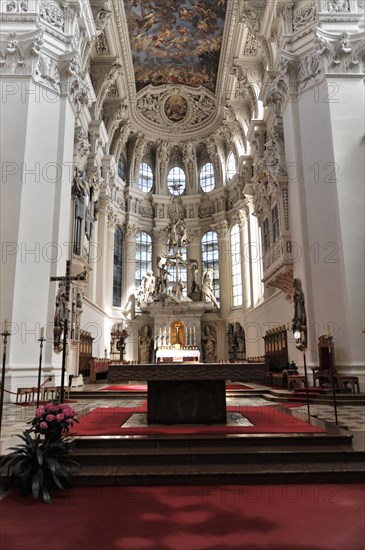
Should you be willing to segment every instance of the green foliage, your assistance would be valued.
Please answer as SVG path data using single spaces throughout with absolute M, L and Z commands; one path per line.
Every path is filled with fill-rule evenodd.
M 25 496 L 31 493 L 34 500 L 41 498 L 46 503 L 51 503 L 50 493 L 50 489 L 55 488 L 63 489 L 70 486 L 72 477 L 69 466 L 73 465 L 78 466 L 78 463 L 68 457 L 70 450 L 64 438 L 54 442 L 47 439 L 43 439 L 40 434 L 33 434 L 31 430 L 27 430 L 21 435 L 16 435 L 23 441 L 19 445 L 9 448 L 12 452 L 4 456 L 0 462 L 0 471 L 9 477 L 9 482 L 6 488 L 10 488 L 14 486 L 19 487 L 21 492 Z

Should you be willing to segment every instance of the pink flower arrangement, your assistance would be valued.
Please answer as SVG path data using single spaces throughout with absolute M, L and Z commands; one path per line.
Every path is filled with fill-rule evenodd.
M 78 422 L 79 421 L 75 418 L 77 414 L 73 408 L 66 404 L 57 404 L 47 403 L 47 404 L 39 406 L 36 411 L 33 419 L 29 423 L 33 426 L 35 433 L 47 434 L 55 428 L 57 427 L 61 427 L 63 431 L 67 433 L 74 422 Z

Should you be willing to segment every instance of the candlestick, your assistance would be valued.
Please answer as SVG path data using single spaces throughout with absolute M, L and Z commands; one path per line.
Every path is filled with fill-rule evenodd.
M 0 397 L 0 434 L 1 436 L 2 420 L 4 400 L 5 380 L 5 370 L 6 362 L 7 344 L 8 336 L 11 336 L 11 332 L 7 330 L 8 326 L 8 321 L 9 320 L 5 319 L 4 325 L 4 330 L 2 335 L 3 337 L 3 348 L 2 369 L 1 374 Z
M 37 403 L 36 405 L 38 409 L 40 403 L 41 383 L 42 360 L 43 345 L 44 339 L 44 328 L 42 327 L 40 331 L 40 340 L 39 338 L 40 344 L 40 348 L 39 363 L 38 374 L 37 395 Z

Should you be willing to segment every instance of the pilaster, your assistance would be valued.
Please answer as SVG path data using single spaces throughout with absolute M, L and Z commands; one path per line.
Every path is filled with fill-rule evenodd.
M 231 281 L 230 249 L 229 234 L 229 225 L 227 221 L 224 220 L 211 226 L 212 228 L 217 231 L 218 235 L 219 256 L 220 262 L 220 317 L 226 320 L 231 308 L 231 290 L 232 286 Z

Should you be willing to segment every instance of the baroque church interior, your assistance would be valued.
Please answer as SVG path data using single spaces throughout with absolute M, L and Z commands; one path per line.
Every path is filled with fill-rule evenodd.
M 218 307 L 202 316 L 199 330 L 209 324 L 216 337 L 215 361 L 228 360 L 227 325 L 239 323 L 245 338 L 245 357 L 263 357 L 265 333 L 286 326 L 290 360 L 303 364 L 292 333 L 294 279 L 300 279 L 304 295 L 307 320 L 307 362 L 318 366 L 318 337 L 330 334 L 335 344 L 336 368 L 364 380 L 363 233 L 363 6 L 361 1 L 320 2 L 250 1 L 187 2 L 178 7 L 172 2 L 72 1 L 67 3 L 8 0 L 2 3 L 1 54 L 2 110 L 2 318 L 10 323 L 7 383 L 12 388 L 34 384 L 37 361 L 34 348 L 42 325 L 48 342 L 52 342 L 58 284 L 49 278 L 65 275 L 68 260 L 72 276 L 85 272 L 86 278 L 70 282 L 68 374 L 78 375 L 81 332 L 89 333 L 93 339 L 92 356 L 111 358 L 111 328 L 120 322 L 129 332 L 124 359 L 137 362 L 139 333 L 146 324 L 154 337 L 153 319 L 139 307 L 138 291 L 146 271 L 161 272 L 161 254 L 169 255 L 168 227 L 173 214 L 183 221 L 187 237 L 180 252 L 186 261 L 179 267 L 184 296 L 189 296 L 194 280 L 200 289 L 204 273 L 209 270 Z M 61 356 L 45 345 L 44 372 L 60 378 Z
M 108 371 L 108 382 L 141 382 L 148 364 L 160 369 L 176 360 L 175 369 L 210 368 L 213 373 L 246 364 L 244 377 L 229 369 L 225 378 L 275 387 L 287 393 L 316 381 L 317 370 L 326 369 L 325 386 L 332 385 L 333 397 L 364 392 L 364 107 L 363 86 L 365 53 L 363 0 L 186 0 L 177 3 L 170 0 L 2 0 L 0 4 L 1 162 L 1 232 L 2 250 L 1 317 L 6 354 L 3 370 L 1 407 L 19 399 L 19 388 L 37 388 L 39 345 L 41 340 L 42 364 L 41 383 L 66 390 L 100 381 L 100 375 Z M 116 368 L 121 362 L 130 369 L 120 379 Z

